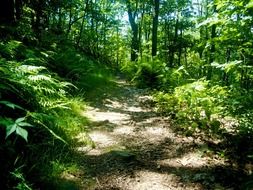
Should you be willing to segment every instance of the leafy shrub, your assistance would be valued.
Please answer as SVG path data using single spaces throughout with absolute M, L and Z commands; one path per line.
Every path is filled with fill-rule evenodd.
M 121 67 L 121 71 L 125 74 L 128 80 L 132 80 L 134 78 L 135 74 L 138 70 L 138 66 L 137 63 L 133 62 L 125 61 L 127 62 L 122 63 Z
M 160 82 L 161 80 L 160 84 L 162 89 L 166 90 L 180 86 L 185 84 L 189 81 L 186 79 L 191 77 L 190 76 L 188 72 L 185 68 L 186 67 L 182 66 L 178 68 L 172 68 L 164 67 L 164 68 L 159 76 Z
M 147 59 L 142 59 L 135 63 L 136 62 L 128 62 L 123 65 L 121 69 L 127 76 L 132 82 L 136 82 L 139 86 L 155 88 L 159 88 L 161 85 L 163 81 L 162 82 L 163 74 L 169 69 L 165 66 L 167 65 L 156 58 L 148 58 L 150 59 L 145 58 Z
M 175 89 L 173 93 L 168 93 L 158 92 L 154 97 L 157 104 L 158 111 L 169 113 L 171 115 L 175 115 L 178 122 L 184 123 L 190 126 L 190 129 L 194 129 L 198 127 L 205 129 L 217 129 L 219 126 L 219 121 L 216 119 L 220 116 L 226 114 L 226 99 L 228 96 L 228 90 L 224 87 L 216 85 L 214 86 L 210 86 L 209 82 L 202 79 L 185 85 L 180 86 Z

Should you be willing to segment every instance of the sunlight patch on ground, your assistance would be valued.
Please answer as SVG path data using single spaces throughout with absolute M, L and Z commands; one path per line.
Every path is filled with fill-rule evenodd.
M 172 167 L 184 167 L 201 168 L 207 166 L 211 164 L 211 162 L 215 162 L 217 165 L 217 162 L 220 162 L 220 164 L 224 164 L 223 161 L 220 161 L 216 160 L 206 157 L 202 157 L 200 153 L 196 152 L 192 152 L 184 155 L 180 158 L 176 157 L 178 158 L 167 159 L 158 161 L 157 164 L 160 165 Z
M 86 111 L 85 116 L 86 116 L 90 119 L 94 121 L 104 121 L 108 120 L 109 122 L 114 124 L 118 124 L 122 122 L 130 119 L 130 116 L 127 114 L 120 113 L 114 112 L 104 112 L 95 110 L 91 110 L 87 112 Z
M 146 133 L 150 135 L 151 136 L 155 135 L 158 136 L 166 136 L 167 130 L 165 128 L 159 127 L 151 127 L 146 129 Z
M 149 142 L 154 143 L 159 143 L 159 141 L 163 140 L 165 138 L 170 136 L 170 134 L 167 129 L 160 126 L 153 126 L 155 127 L 150 127 L 144 128 L 146 129 L 142 131 L 141 130 L 139 135 L 141 135 L 143 139 L 148 139 Z
M 89 134 L 89 135 L 93 142 L 95 142 L 96 146 L 100 148 L 103 148 L 108 147 L 114 145 L 118 143 L 114 138 L 107 133 L 106 133 L 99 131 L 95 131 Z
M 110 99 L 106 99 L 104 100 L 105 104 L 104 105 L 110 108 L 118 108 L 118 109 L 123 107 L 124 105 L 122 102 L 116 101 Z
M 134 127 L 130 126 L 122 126 L 115 128 L 113 132 L 115 135 L 129 135 L 134 133 Z
M 99 155 L 103 154 L 106 150 L 107 149 L 111 147 L 116 146 L 120 143 L 110 135 L 108 133 L 100 131 L 93 131 L 93 132 L 89 134 L 89 135 L 91 139 L 95 144 L 96 148 L 92 149 L 90 149 L 87 151 L 87 155 Z M 83 147 L 78 148 L 80 149 L 81 152 Z
M 201 187 L 195 184 L 185 184 L 181 182 L 179 177 L 173 174 L 161 173 L 149 171 L 140 171 L 135 174 L 138 178 L 138 179 L 135 183 L 131 183 L 130 189 L 133 190 L 186 190 L 199 190 L 202 188 Z
M 140 107 L 130 106 L 126 108 L 127 111 L 134 112 L 143 112 L 143 109 Z
M 141 107 L 132 105 L 131 107 L 129 104 L 120 102 L 118 101 L 107 99 L 106 98 L 105 103 L 104 105 L 109 108 L 118 109 L 122 109 L 118 111 L 122 111 L 137 112 L 142 112 L 144 111 Z

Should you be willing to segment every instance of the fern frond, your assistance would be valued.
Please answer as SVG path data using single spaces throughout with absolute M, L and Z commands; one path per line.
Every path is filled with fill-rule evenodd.
M 52 77 L 48 75 L 49 76 L 45 75 L 40 74 L 36 75 L 32 75 L 28 76 L 28 79 L 32 81 L 33 82 L 43 81 L 47 81 L 51 83 L 52 83 L 54 79 L 52 79 Z
M 22 64 L 25 65 L 41 65 L 45 64 L 45 60 L 44 59 L 35 57 L 36 58 L 29 58 L 24 60 Z
M 71 109 L 71 103 L 70 101 L 66 101 L 66 98 L 64 97 L 54 97 L 46 98 L 40 97 L 38 100 L 39 104 L 44 108 L 47 110 L 50 110 L 58 108 L 63 109 Z
M 57 94 L 58 94 L 56 89 L 52 88 L 45 87 L 41 86 L 34 86 L 32 87 L 35 91 L 36 92 L 43 93 L 45 95 L 53 95 L 57 96 Z
M 17 67 L 16 71 L 20 73 L 24 73 L 25 75 L 25 73 L 32 74 L 38 74 L 40 71 L 45 70 L 46 70 L 46 67 L 40 66 L 26 65 L 22 65 L 18 67 Z

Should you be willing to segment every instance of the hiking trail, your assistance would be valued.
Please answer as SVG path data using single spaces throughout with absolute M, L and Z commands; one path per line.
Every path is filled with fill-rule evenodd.
M 214 175 L 219 167 L 225 165 L 225 160 L 207 154 L 207 145 L 200 138 L 196 139 L 178 134 L 174 128 L 170 118 L 159 115 L 155 111 L 151 96 L 149 91 L 145 89 L 139 89 L 129 84 L 122 79 L 118 79 L 115 83 L 114 88 L 105 88 L 97 96 L 93 96 L 90 105 L 83 114 L 91 120 L 92 127 L 88 133 L 94 143 L 94 147 L 80 146 L 75 149 L 82 157 L 79 164 L 83 171 L 78 177 L 81 184 L 81 189 L 96 190 L 183 190 L 226 189 Z M 82 133 L 76 138 L 81 139 Z

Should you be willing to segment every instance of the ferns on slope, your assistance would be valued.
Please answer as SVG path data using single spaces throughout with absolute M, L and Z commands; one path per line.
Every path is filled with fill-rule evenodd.
M 34 168 L 38 168 L 42 169 L 38 161 L 43 153 L 37 152 L 35 154 L 30 151 L 35 149 L 38 150 L 43 146 L 46 150 L 50 141 L 54 143 L 56 138 L 65 143 L 69 141 L 68 136 L 64 133 L 63 128 L 68 125 L 68 121 L 64 122 L 67 118 L 77 118 L 76 121 L 81 123 L 85 121 L 78 118 L 78 114 L 69 116 L 72 109 L 73 102 L 69 97 L 67 90 L 70 88 L 76 88 L 70 83 L 62 81 L 57 75 L 47 70 L 45 55 L 41 53 L 37 53 L 33 50 L 30 50 L 23 46 L 21 42 L 13 41 L 5 43 L 0 43 L 0 120 L 0 154 L 5 155 L 0 161 L 4 167 L 0 167 L 0 184 L 6 185 L 0 189 L 5 189 L 16 184 L 5 183 L 10 179 L 10 175 L 15 174 L 16 168 L 22 165 L 23 166 L 31 167 L 31 163 Z M 27 145 L 22 139 L 28 141 Z M 24 182 L 17 179 L 19 183 Z M 2 176 L 5 172 L 8 175 Z M 49 157 L 47 162 L 50 162 Z M 10 157 L 10 159 L 5 158 Z

